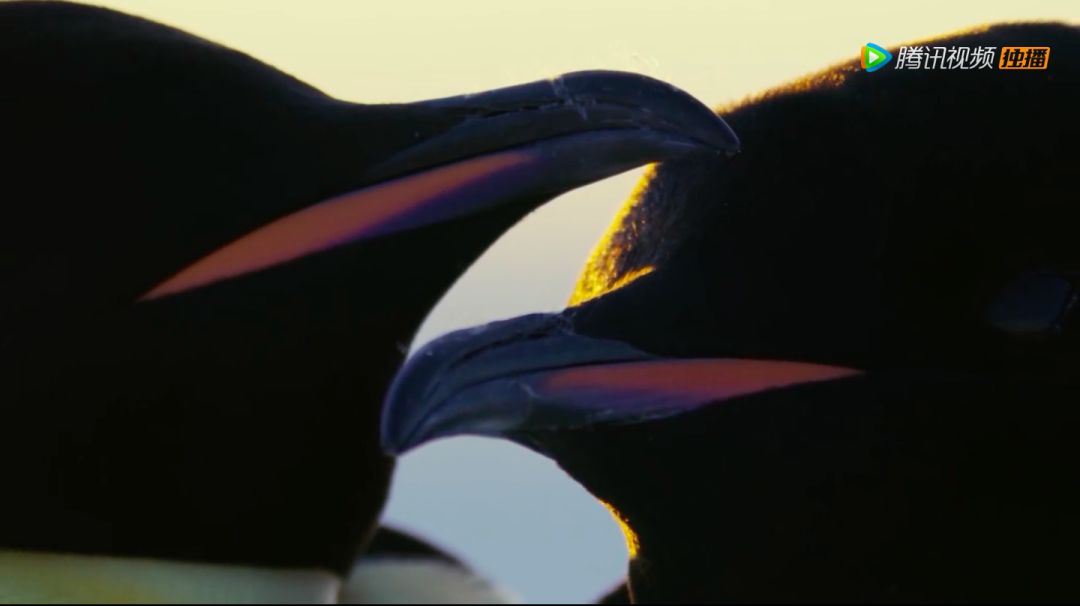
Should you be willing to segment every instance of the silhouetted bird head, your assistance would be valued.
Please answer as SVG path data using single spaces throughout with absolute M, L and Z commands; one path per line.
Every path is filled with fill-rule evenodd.
M 414 103 L 367 105 L 336 100 L 251 57 L 165 26 L 104 9 L 58 2 L 7 2 L 0 5 L 0 54 L 6 58 L 0 105 L 0 130 L 14 157 L 5 165 L 0 226 L 0 383 L 4 384 L 2 449 L 5 483 L 13 495 L 0 509 L 0 545 L 10 548 L 346 569 L 382 507 L 392 463 L 378 448 L 378 404 L 417 327 L 440 296 L 480 253 L 526 213 L 566 190 L 645 163 L 693 153 L 725 153 L 738 143 L 722 120 L 682 91 L 649 77 L 613 72 L 581 72 L 508 88 Z
M 885 68 L 870 74 L 853 61 L 720 111 L 742 140 L 742 152 L 731 158 L 686 158 L 667 163 L 648 176 L 587 265 L 571 307 L 561 314 L 528 316 L 449 334 L 418 352 L 394 382 L 383 422 L 384 444 L 397 453 L 438 437 L 467 433 L 507 437 L 547 454 L 619 513 L 631 539 L 633 592 L 640 599 L 958 599 L 1068 595 L 1068 547 L 1080 533 L 1072 520 L 1077 486 L 1066 477 L 1077 454 L 1067 428 L 1075 427 L 1080 324 L 1077 317 L 1080 205 L 1074 192 L 1080 156 L 1070 142 L 1080 133 L 1080 31 L 1058 24 L 1001 25 L 920 43 L 932 47 L 1050 46 L 1047 70 Z

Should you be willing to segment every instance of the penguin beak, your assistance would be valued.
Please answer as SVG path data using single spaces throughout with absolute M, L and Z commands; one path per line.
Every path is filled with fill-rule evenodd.
M 410 146 L 368 171 L 367 176 L 382 191 L 395 189 L 403 193 L 388 204 L 368 204 L 370 208 L 380 207 L 384 210 L 364 228 L 363 237 L 372 237 L 446 221 L 524 200 L 538 204 L 566 191 L 639 166 L 695 153 L 734 154 L 739 148 L 739 139 L 723 119 L 687 93 L 661 81 L 637 74 L 603 71 L 588 71 L 491 91 L 411 104 L 412 110 L 461 117 L 452 127 Z
M 140 300 L 153 300 L 260 270 L 349 243 L 376 238 L 447 221 L 513 203 L 530 205 L 520 214 L 567 190 L 649 163 L 693 153 L 734 153 L 740 145 L 737 137 L 720 117 L 688 94 L 661 81 L 635 74 L 597 71 L 568 74 L 553 79 L 480 93 L 405 105 L 401 110 L 428 116 L 454 116 L 453 125 L 406 148 L 364 171 L 362 188 L 310 205 L 267 223 L 212 252 L 147 292 Z
M 526 148 L 536 154 L 563 157 L 556 150 L 570 152 L 575 161 L 565 158 L 566 169 L 579 162 L 586 165 L 584 172 L 599 174 L 619 169 L 605 165 L 624 162 L 636 155 L 638 163 L 667 159 L 691 152 L 733 153 L 739 149 L 740 141 L 728 125 L 711 110 L 684 91 L 658 80 L 638 74 L 607 71 L 584 71 L 562 75 L 554 78 L 490 91 L 410 104 L 413 109 L 465 116 L 456 126 L 402 151 L 368 173 L 375 180 L 414 172 L 451 162 L 515 148 Z M 573 138 L 574 145 L 566 148 L 560 144 L 563 137 Z M 615 157 L 607 157 L 618 149 Z
M 653 356 L 621 342 L 577 335 L 564 315 L 537 314 L 459 331 L 438 339 L 416 353 L 398 373 L 384 405 L 381 430 L 384 450 L 397 455 L 434 439 L 464 434 L 518 439 L 532 432 L 573 429 L 598 425 L 641 423 L 764 391 L 860 375 L 860 370 L 802 362 L 730 358 L 676 359 Z

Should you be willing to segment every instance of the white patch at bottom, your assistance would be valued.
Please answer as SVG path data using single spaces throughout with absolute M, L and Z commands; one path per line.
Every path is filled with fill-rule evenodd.
M 354 567 L 347 581 L 343 584 L 338 603 L 347 604 L 381 603 L 386 604 L 498 604 L 521 603 L 516 597 L 494 586 L 486 580 L 463 568 L 440 560 L 418 558 L 373 558 L 362 561 Z

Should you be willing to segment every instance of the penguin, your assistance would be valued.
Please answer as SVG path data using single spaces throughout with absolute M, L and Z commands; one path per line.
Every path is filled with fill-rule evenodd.
M 321 600 L 332 595 L 371 533 L 386 496 L 393 461 L 379 450 L 378 418 L 384 391 L 426 311 L 479 254 L 525 214 L 564 191 L 640 165 L 690 154 L 723 154 L 738 144 L 727 125 L 685 92 L 652 78 L 620 72 L 580 72 L 507 88 L 415 103 L 362 104 L 335 99 L 247 55 L 161 24 L 106 9 L 63 2 L 0 3 L 0 55 L 6 57 L 0 119 L 7 154 L 0 182 L 0 309 L 1 461 L 6 495 L 0 508 L 0 548 L 7 566 L 32 561 L 55 572 L 51 587 L 4 586 L 15 596 L 45 596 L 98 561 L 123 573 L 135 561 L 147 572 L 129 593 L 140 599 L 200 599 L 177 590 L 175 579 L 231 570 L 250 589 L 269 570 L 308 575 L 310 592 L 283 594 L 275 578 L 243 595 L 251 599 Z M 243 598 L 211 591 L 212 599 Z
M 387 397 L 382 432 L 387 451 L 399 453 L 434 439 L 466 433 L 507 438 L 552 458 L 614 513 L 628 541 L 630 597 L 636 602 L 1019 601 L 1076 600 L 1075 547 L 1080 541 L 1080 482 L 1073 470 L 1080 460 L 1080 305 L 1080 203 L 1075 194 L 1080 154 L 1071 142 L 1080 134 L 1080 28 L 1058 23 L 997 24 L 916 43 L 916 47 L 1001 51 L 1005 47 L 1050 47 L 1046 70 L 863 68 L 847 62 L 719 111 L 744 143 L 734 158 L 685 158 L 666 163 L 647 176 L 587 264 L 570 307 L 561 313 L 529 315 L 446 335 L 415 354 L 399 373 Z

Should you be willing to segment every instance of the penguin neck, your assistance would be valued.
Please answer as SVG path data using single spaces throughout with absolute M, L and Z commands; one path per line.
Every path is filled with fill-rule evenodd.
M 341 580 L 329 572 L 313 569 L 285 569 L 103 556 L 0 550 L 0 601 L 61 603 L 80 602 L 204 603 L 211 602 L 254 603 L 336 603 Z
M 731 498 L 723 484 L 698 476 L 699 467 L 680 463 L 696 458 L 680 448 L 694 449 L 694 442 L 685 431 L 657 430 L 655 422 L 607 429 L 602 433 L 590 434 L 594 439 L 584 446 L 580 434 L 545 435 L 542 449 L 596 498 L 611 514 L 623 533 L 628 553 L 628 589 L 635 603 L 692 603 L 713 602 L 728 597 L 724 583 L 735 554 L 728 546 L 725 534 L 728 526 L 709 522 L 720 508 L 716 504 Z M 645 435 L 655 435 L 663 444 L 658 451 L 640 446 Z M 667 423 L 703 423 L 697 415 L 685 415 L 685 420 L 671 419 Z M 706 453 L 697 453 L 697 459 L 708 461 Z M 677 452 L 668 460 L 664 455 Z
M 687 549 L 664 549 L 651 545 L 646 539 L 628 563 L 628 583 L 633 600 L 638 603 L 677 602 L 693 603 L 714 601 L 722 597 L 723 588 L 718 581 L 723 572 L 719 563 L 712 560 L 707 550 L 691 548 Z M 694 557 L 683 557 L 685 552 L 691 552 Z

